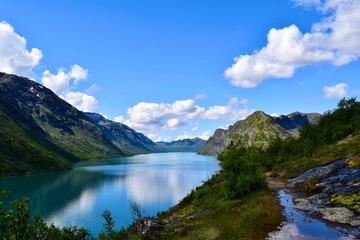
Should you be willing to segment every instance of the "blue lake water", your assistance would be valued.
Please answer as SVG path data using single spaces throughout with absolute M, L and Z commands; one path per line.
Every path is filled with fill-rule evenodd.
M 116 228 L 125 227 L 132 223 L 129 206 L 129 201 L 134 201 L 140 204 L 145 211 L 145 215 L 156 215 L 157 212 L 166 210 L 176 204 L 194 188 L 200 185 L 205 180 L 220 169 L 219 164 L 215 157 L 196 155 L 196 153 L 160 153 L 154 154 L 140 155 L 124 158 L 84 161 L 76 165 L 73 171 L 53 173 L 48 173 L 26 176 L 0 177 L 0 189 L 5 188 L 9 190 L 11 199 L 27 196 L 31 199 L 30 213 L 40 213 L 48 223 L 52 222 L 56 225 L 61 226 L 79 225 L 88 228 L 95 237 L 102 229 L 103 219 L 100 214 L 106 209 L 110 210 L 116 223 Z

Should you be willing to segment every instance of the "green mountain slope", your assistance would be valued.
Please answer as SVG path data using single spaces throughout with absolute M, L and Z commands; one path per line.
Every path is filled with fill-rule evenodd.
M 261 111 L 256 111 L 245 119 L 237 122 L 227 129 L 217 129 L 212 137 L 210 137 L 203 148 L 199 152 L 199 154 L 212 155 L 220 153 L 227 146 L 233 141 L 240 141 L 239 144 L 243 144 L 246 146 L 252 146 L 264 148 L 268 147 L 269 142 L 274 139 L 283 139 L 290 136 L 298 136 L 300 128 L 304 126 L 307 122 L 311 124 L 318 122 L 321 115 L 316 113 L 307 114 L 296 112 L 288 115 L 284 115 L 277 117 L 270 116 Z
M 115 157 L 125 155 L 122 151 L 114 146 L 104 135 L 100 129 L 88 120 L 84 113 L 78 110 L 57 96 L 50 90 L 35 82 L 28 79 L 0 72 L 0 108 L 2 120 L 0 125 L 1 161 L 1 169 L 5 169 L 5 161 L 7 168 L 6 173 L 49 171 L 51 170 L 70 169 L 70 164 L 65 160 L 76 161 L 81 159 Z M 58 162 L 53 166 L 47 161 Z

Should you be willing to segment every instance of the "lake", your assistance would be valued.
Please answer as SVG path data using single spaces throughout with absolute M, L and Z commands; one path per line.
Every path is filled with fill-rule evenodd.
M 175 205 L 193 189 L 220 169 L 219 164 L 215 157 L 198 155 L 194 153 L 157 153 L 132 156 L 132 157 L 83 161 L 75 165 L 74 169 L 66 172 L 48 173 L 25 176 L 0 177 L 0 188 L 7 188 L 10 192 L 10 199 L 27 196 L 31 199 L 30 213 L 40 213 L 47 222 L 60 226 L 78 225 L 87 228 L 95 236 L 102 230 L 104 221 L 100 214 L 106 209 L 110 210 L 116 223 L 115 229 L 127 226 L 132 223 L 129 205 L 129 201 L 134 201 L 140 204 L 145 211 L 145 215 L 156 215 L 157 212 L 164 211 Z

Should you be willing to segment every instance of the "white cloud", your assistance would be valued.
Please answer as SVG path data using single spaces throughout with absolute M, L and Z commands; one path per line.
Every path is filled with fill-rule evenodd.
M 59 95 L 64 94 L 70 91 L 71 89 L 71 81 L 72 79 L 75 85 L 79 82 L 77 81 L 86 80 L 87 78 L 87 70 L 83 68 L 76 64 L 72 66 L 70 71 L 66 72 L 64 68 L 59 69 L 57 73 L 56 74 L 52 74 L 49 70 L 45 70 L 43 73 L 42 82 L 47 88 L 49 88 Z
M 278 117 L 282 114 L 276 113 L 271 113 L 270 116 L 274 117 Z
M 204 132 L 199 135 L 193 135 L 193 134 L 189 132 L 185 132 L 174 139 L 175 140 L 192 139 L 197 137 L 202 139 L 204 140 L 208 140 L 209 137 L 212 136 L 212 132 L 208 131 L 206 131 Z
M 254 110 L 245 108 L 246 109 L 234 109 L 230 107 L 232 106 L 210 106 L 204 113 L 204 114 L 200 117 L 204 119 L 219 120 L 241 120 L 245 118 L 249 115 L 254 112 Z
M 87 74 L 88 70 L 83 68 L 75 63 L 68 72 L 63 68 L 59 69 L 56 74 L 52 74 L 49 70 L 45 70 L 41 79 L 42 83 L 48 88 L 52 90 L 63 99 L 78 109 L 82 111 L 89 112 L 98 112 L 98 100 L 94 97 L 89 94 L 96 89 L 96 86 L 94 85 L 84 91 L 88 93 L 85 93 L 77 91 L 71 91 L 76 88 L 76 86 L 79 81 L 87 79 Z
M 94 97 L 81 92 L 69 92 L 63 95 L 60 95 L 60 97 L 67 101 L 69 103 L 73 106 L 82 111 L 87 112 L 97 112 L 98 110 L 98 102 L 96 98 Z
M 181 126 L 185 125 L 184 121 L 179 120 L 181 119 L 176 118 L 172 118 L 168 120 L 167 121 L 167 127 L 170 129 L 175 129 Z
M 42 82 L 44 86 L 50 89 L 59 95 L 69 91 L 70 89 L 70 82 L 71 76 L 70 78 L 69 74 L 65 73 L 63 69 L 59 69 L 61 70 L 58 70 L 57 74 L 51 74 L 49 70 L 45 70 L 43 73 Z
M 235 98 L 229 101 L 234 105 L 214 106 L 210 106 L 208 109 L 195 105 L 195 101 L 191 99 L 175 101 L 174 103 L 153 103 L 141 102 L 134 106 L 129 108 L 127 112 L 128 118 L 124 120 L 124 117 L 119 118 L 123 123 L 138 130 L 174 130 L 181 126 L 190 126 L 194 125 L 190 121 L 194 119 L 227 120 L 239 120 L 244 118 L 254 111 L 246 108 L 242 109 L 238 109 L 235 103 L 239 101 Z
M 321 0 L 293 0 L 293 3 L 294 1 L 296 5 L 301 6 L 309 7 L 314 6 L 319 6 L 317 5 L 321 4 Z
M 268 42 L 266 46 L 250 55 L 241 55 L 235 58 L 235 63 L 225 71 L 225 76 L 233 85 L 246 88 L 255 87 L 267 78 L 287 78 L 292 76 L 298 68 L 319 63 L 328 63 L 338 66 L 348 63 L 357 59 L 360 55 L 360 1 L 356 0 L 328 0 L 323 2 L 311 0 L 299 0 L 295 3 L 305 6 L 315 6 L 325 14 L 330 14 L 330 16 L 323 19 L 323 21 L 313 25 L 311 32 L 305 34 L 301 33 L 297 26 L 293 25 L 280 29 L 271 29 L 268 34 L 267 38 Z
M 172 139 L 168 137 L 162 137 L 156 134 L 152 133 L 148 133 L 145 135 L 153 141 L 156 142 L 164 141 L 162 142 L 168 142 L 172 141 Z
M 88 75 L 88 70 L 83 68 L 80 66 L 76 64 L 71 67 L 71 71 L 69 72 L 69 76 L 74 79 L 74 84 L 76 84 L 80 81 L 82 80 L 86 80 Z
M 204 94 L 197 94 L 196 97 L 196 99 L 205 99 L 207 96 Z
M 11 74 L 15 74 L 26 77 L 30 78 L 34 78 L 33 68 L 38 65 L 42 57 L 42 52 L 37 48 L 33 48 L 30 50 L 27 49 L 26 44 L 26 39 L 17 34 L 14 29 L 9 23 L 5 22 L 0 22 L 0 71 L 5 72 Z
M 99 88 L 98 86 L 94 84 L 88 88 L 84 90 L 84 92 L 90 95 L 95 93 L 100 90 L 100 86 Z
M 124 116 L 120 115 L 122 116 L 117 116 L 112 120 L 119 123 L 124 123 L 125 121 L 125 120 Z
M 246 99 L 241 99 L 240 102 L 243 106 L 244 105 L 248 104 L 249 100 L 245 98 Z
M 230 99 L 228 103 L 228 105 L 233 106 L 237 106 L 238 102 L 239 102 L 237 97 L 234 97 L 230 98 Z
M 331 86 L 324 86 L 323 89 L 324 94 L 323 97 L 326 98 L 341 98 L 346 96 L 348 92 L 348 85 L 345 83 L 341 83 Z

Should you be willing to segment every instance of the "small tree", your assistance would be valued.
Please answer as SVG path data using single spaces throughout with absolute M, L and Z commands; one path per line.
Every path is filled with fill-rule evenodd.
M 141 207 L 140 203 L 138 203 L 134 201 L 129 201 L 130 206 L 131 216 L 135 223 L 135 226 L 138 232 L 142 235 L 142 226 L 141 221 L 143 217 L 145 212 L 143 208 Z
M 129 204 L 130 202 L 130 207 L 132 218 L 134 221 L 138 221 L 142 219 L 144 215 L 145 211 L 141 206 L 140 203 L 138 203 L 134 201 L 130 201 Z

